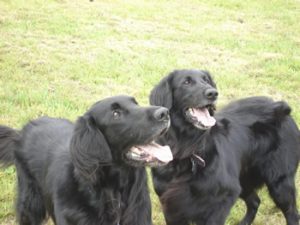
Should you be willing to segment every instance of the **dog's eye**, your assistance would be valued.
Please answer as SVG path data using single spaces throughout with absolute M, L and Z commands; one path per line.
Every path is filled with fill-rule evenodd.
M 203 79 L 206 83 L 210 83 L 210 79 L 206 76 L 204 76 Z
M 189 77 L 187 77 L 184 82 L 185 85 L 190 85 L 192 83 L 192 79 Z
M 114 118 L 116 119 L 120 117 L 121 114 L 120 111 L 114 110 L 112 113 Z

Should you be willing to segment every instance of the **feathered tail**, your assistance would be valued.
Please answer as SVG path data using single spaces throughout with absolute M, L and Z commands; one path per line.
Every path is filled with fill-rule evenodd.
M 17 146 L 18 141 L 20 138 L 18 131 L 8 127 L 0 125 L 0 166 L 2 167 L 6 167 L 11 165 L 14 164 L 14 152 Z

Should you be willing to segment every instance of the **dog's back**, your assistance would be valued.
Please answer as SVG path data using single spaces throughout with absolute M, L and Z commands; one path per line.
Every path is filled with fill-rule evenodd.
M 245 98 L 232 102 L 227 105 L 215 115 L 218 119 L 223 117 L 232 119 L 234 121 L 239 121 L 244 123 L 244 125 L 250 125 L 259 122 L 265 123 L 270 122 L 279 123 L 283 121 L 287 116 L 290 116 L 291 110 L 290 106 L 286 102 L 282 101 L 273 101 L 271 98 L 260 96 Z
M 66 154 L 68 150 L 68 146 L 70 141 L 74 126 L 71 122 L 63 119 L 58 119 L 46 117 L 42 117 L 28 123 L 23 129 L 21 133 L 19 148 L 16 149 L 15 154 L 16 159 L 17 167 L 21 167 L 29 172 L 34 177 L 41 181 L 44 180 L 46 173 L 50 166 L 62 157 L 70 154 Z
M 40 118 L 30 122 L 20 131 L 14 129 L 9 127 L 0 125 L 0 165 L 6 167 L 15 163 L 19 156 L 26 154 L 26 158 L 39 161 L 42 163 L 43 159 L 42 155 L 47 152 L 44 156 L 57 152 L 65 151 L 67 149 L 66 147 L 69 143 L 74 127 L 74 125 L 70 122 L 68 120 L 45 117 Z M 52 149 L 48 149 L 50 145 Z

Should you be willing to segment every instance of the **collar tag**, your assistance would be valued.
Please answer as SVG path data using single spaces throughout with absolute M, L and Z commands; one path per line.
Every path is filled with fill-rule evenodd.
M 194 153 L 192 156 L 196 161 L 196 163 L 200 165 L 201 167 L 205 167 L 206 164 L 204 159 L 198 155 Z
M 195 174 L 196 172 L 196 168 L 197 170 L 196 165 L 196 164 L 193 158 L 189 159 L 191 160 L 192 168 L 192 173 Z
M 204 159 L 198 155 L 197 156 L 194 152 L 194 154 L 192 154 L 191 158 L 190 158 L 192 166 L 192 173 L 195 174 L 197 170 L 197 165 L 200 165 L 201 167 L 205 167 L 206 164 Z

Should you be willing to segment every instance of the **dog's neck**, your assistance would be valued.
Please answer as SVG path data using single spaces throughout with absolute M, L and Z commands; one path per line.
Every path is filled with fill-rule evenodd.
M 194 173 L 198 169 L 204 169 L 210 165 L 212 158 L 212 154 L 218 154 L 216 149 L 214 145 L 213 135 L 211 134 L 211 130 L 201 130 L 197 128 L 186 120 L 182 115 L 183 111 L 172 109 L 170 111 L 171 122 L 171 126 L 169 130 L 159 141 L 160 143 L 169 145 L 172 151 L 175 161 L 173 162 L 178 162 L 183 160 L 187 160 L 191 162 L 191 169 Z
M 92 180 L 87 177 L 83 177 L 74 167 L 74 172 L 75 178 L 78 182 L 79 183 L 83 183 L 87 186 L 92 190 L 96 192 L 99 190 L 99 186 L 102 188 L 121 189 L 125 186 L 128 185 L 128 179 L 135 173 L 133 168 L 132 168 L 128 166 L 108 165 L 104 165 L 106 166 L 99 166 L 95 172 L 94 171 L 96 179 Z
M 179 159 L 186 158 L 192 156 L 195 152 L 195 154 L 199 154 L 203 153 L 204 149 L 201 149 L 203 144 L 203 140 L 209 131 L 202 130 L 198 129 L 193 125 L 184 119 L 182 115 L 183 112 L 181 110 L 171 109 L 170 112 L 171 122 L 171 126 L 167 134 L 162 139 L 167 140 L 167 144 L 169 144 L 171 148 L 175 158 Z

